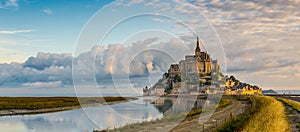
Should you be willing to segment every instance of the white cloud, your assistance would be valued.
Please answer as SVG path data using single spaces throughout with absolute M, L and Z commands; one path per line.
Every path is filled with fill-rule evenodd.
M 43 9 L 42 11 L 47 14 L 49 15 L 53 14 L 53 11 L 52 10 L 47 8 L 48 9 Z
M 17 7 L 18 5 L 17 0 L 7 0 L 6 2 L 6 6 Z
M 2 2 L 0 2 L 0 9 L 8 9 L 18 7 L 18 3 L 17 0 L 6 0 Z
M 7 34 L 8 35 L 20 33 L 28 33 L 36 31 L 34 30 L 0 30 L 0 34 Z
M 110 75 L 121 76 L 146 76 L 152 73 L 159 72 L 166 72 L 170 64 L 183 58 L 183 55 L 177 54 L 180 53 L 186 54 L 190 50 L 184 47 L 182 42 L 175 39 L 170 40 L 170 42 L 162 42 L 158 44 L 152 44 L 160 40 L 157 38 L 151 38 L 141 41 L 136 41 L 130 46 L 125 47 L 124 45 L 118 44 L 103 46 L 94 46 L 90 51 L 83 53 L 76 57 L 74 57 L 70 54 L 66 53 L 60 54 L 39 52 L 36 57 L 30 57 L 23 63 L 0 64 L 0 85 L 5 85 L 11 83 L 23 83 L 23 86 L 47 86 L 46 82 L 54 82 L 61 81 L 61 85 L 68 84 L 72 84 L 72 67 L 74 76 L 79 78 L 79 81 L 92 81 L 96 75 L 97 82 L 102 80 L 100 79 L 110 79 Z M 192 47 L 194 47 L 193 43 Z
M 36 88 L 54 88 L 62 86 L 62 81 L 55 81 L 53 82 L 40 82 L 26 83 L 22 84 L 22 86 Z

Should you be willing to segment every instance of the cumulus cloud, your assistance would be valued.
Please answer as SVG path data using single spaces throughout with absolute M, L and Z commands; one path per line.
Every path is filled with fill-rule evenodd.
M 57 54 L 55 53 L 39 53 L 34 57 L 30 57 L 23 63 L 0 64 L 0 85 L 7 85 L 11 83 L 18 83 L 23 84 L 22 86 L 42 87 L 59 86 L 68 84 L 72 84 L 73 80 L 72 75 L 72 68 L 75 68 L 74 76 L 79 79 L 78 81 L 89 82 L 95 79 L 99 82 L 105 80 L 110 80 L 112 76 L 117 77 L 129 76 L 127 77 L 147 76 L 154 73 L 166 72 L 169 67 L 169 64 L 174 63 L 178 63 L 179 60 L 183 59 L 184 55 L 191 53 L 189 47 L 185 47 L 183 43 L 177 39 L 174 38 L 167 42 L 161 42 L 154 44 L 160 39 L 155 37 L 141 41 L 137 41 L 128 46 L 124 46 L 123 44 L 113 44 L 106 46 L 93 46 L 90 51 L 82 53 L 75 57 L 68 53 Z M 196 43 L 194 43 L 187 46 L 194 47 Z M 179 55 L 179 52 L 184 54 Z
M 184 57 L 183 55 L 179 56 L 177 52 L 186 53 L 190 50 L 184 46 L 179 40 L 175 39 L 170 40 L 170 42 L 161 42 L 157 44 L 151 45 L 159 40 L 158 38 L 150 38 L 142 41 L 133 42 L 131 46 L 125 46 L 122 44 L 117 44 L 105 46 L 94 46 L 89 52 L 83 53 L 74 59 L 74 63 L 76 73 L 76 77 L 84 77 L 81 75 L 88 74 L 95 74 L 98 81 L 104 78 L 108 78 L 112 76 L 116 77 L 129 76 L 131 77 L 136 76 L 146 76 L 155 72 L 160 71 L 165 72 L 169 67 L 169 63 L 175 63 Z M 95 66 L 91 65 L 86 66 L 86 64 L 94 64 L 95 61 Z M 174 46 L 174 48 L 170 48 L 170 46 Z M 86 59 L 87 57 L 92 59 Z M 94 72 L 90 70 L 96 70 Z M 88 79 L 86 78 L 80 78 L 83 79 Z
M 40 70 L 33 68 L 25 67 L 20 63 L 12 63 L 10 64 L 1 64 L 0 67 L 0 72 L 1 70 L 0 77 L 0 85 L 6 85 L 12 83 L 24 83 L 31 82 L 29 83 L 38 82 L 44 82 L 59 81 L 63 81 L 64 84 L 69 84 L 72 82 L 71 69 L 70 67 L 54 66 L 53 65 L 44 69 L 45 70 Z
M 39 52 L 36 57 L 31 57 L 22 65 L 25 67 L 30 67 L 39 70 L 43 70 L 48 67 L 53 66 L 71 67 L 72 60 L 73 58 L 71 54 L 69 53 L 57 54 L 45 53 Z

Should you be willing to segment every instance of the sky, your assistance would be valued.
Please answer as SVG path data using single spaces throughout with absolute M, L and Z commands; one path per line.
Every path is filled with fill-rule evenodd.
M 218 59 L 224 73 L 235 76 L 241 81 L 260 86 L 266 89 L 276 89 L 299 90 L 300 68 L 300 49 L 299 45 L 300 39 L 300 0 L 285 1 L 279 0 L 265 0 L 261 1 L 251 0 L 228 1 L 220 0 L 171 0 L 165 1 L 155 0 L 151 1 L 137 0 L 118 1 L 98 0 L 79 0 L 75 2 L 67 0 L 0 0 L 0 85 L 4 86 L 41 87 L 58 87 L 72 84 L 72 79 L 84 82 L 91 80 L 96 76 L 96 80 L 104 80 L 108 78 L 117 78 L 123 75 L 128 75 L 136 77 L 147 75 L 152 76 L 160 75 L 167 70 L 170 63 L 178 63 L 187 54 L 192 54 L 195 47 L 196 35 L 200 38 L 202 43 L 201 49 L 210 53 L 214 59 Z
M 63 53 L 66 52 L 71 53 L 76 42 L 77 38 L 86 22 L 88 21 L 91 16 L 105 5 L 113 2 L 108 0 L 88 1 L 81 0 L 75 2 L 67 0 L 56 1 L 48 0 L 0 0 L 0 35 L 1 39 L 0 43 L 1 53 L 0 63 L 23 62 L 30 56 L 35 56 L 39 52 Z

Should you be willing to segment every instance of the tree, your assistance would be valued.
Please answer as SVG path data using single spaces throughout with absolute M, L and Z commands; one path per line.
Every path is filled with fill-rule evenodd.
M 169 93 L 173 88 L 172 83 L 171 83 L 167 85 L 164 92 L 165 92 Z
M 175 75 L 174 80 L 174 82 L 181 82 L 181 76 L 179 75 Z
M 169 72 L 168 74 L 167 72 L 163 74 L 163 78 L 165 79 L 169 77 Z
M 231 80 L 235 82 L 236 80 L 236 78 L 235 77 L 231 75 L 230 78 Z

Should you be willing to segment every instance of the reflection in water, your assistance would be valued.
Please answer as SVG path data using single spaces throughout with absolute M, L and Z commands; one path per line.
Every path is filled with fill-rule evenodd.
M 152 97 L 144 97 L 131 102 L 124 103 L 108 106 L 94 107 L 90 107 L 82 109 L 78 109 L 66 111 L 51 113 L 33 115 L 15 116 L 6 116 L 0 117 L 0 131 L 19 132 L 28 132 L 35 131 L 33 132 L 45 131 L 66 132 L 64 131 L 72 132 L 76 132 L 91 131 L 94 129 L 102 129 L 118 127 L 123 126 L 127 124 L 132 123 L 143 121 L 148 121 L 160 118 L 165 115 L 183 112 L 189 110 L 189 106 L 196 104 L 197 108 L 201 107 L 204 101 L 199 99 L 195 104 L 193 100 L 185 99 L 180 99 L 180 100 L 173 98 L 162 98 L 156 99 Z
M 0 130 L 4 132 L 21 132 L 25 131 L 26 132 L 28 128 L 27 129 L 26 125 L 21 122 L 16 121 L 12 120 L 3 120 L 5 121 L 0 121 Z
M 189 112 L 190 110 L 202 108 L 205 102 L 205 100 L 201 99 L 193 99 L 179 98 L 165 97 L 161 97 L 152 102 L 156 108 L 157 108 L 159 112 L 164 113 L 162 114 L 167 115 L 178 114 L 184 112 Z

